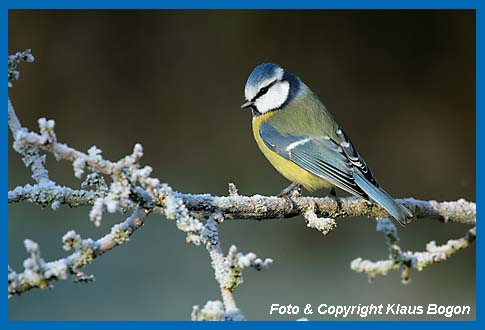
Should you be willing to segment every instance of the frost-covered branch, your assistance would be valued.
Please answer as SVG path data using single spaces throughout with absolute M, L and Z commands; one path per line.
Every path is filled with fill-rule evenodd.
M 209 218 L 204 227 L 203 234 L 203 240 L 211 259 L 211 263 L 215 274 L 215 279 L 219 282 L 224 309 L 224 313 L 220 316 L 224 317 L 225 314 L 230 314 L 233 318 L 243 320 L 244 318 L 237 307 L 232 293 L 235 287 L 239 285 L 241 276 L 239 271 L 232 267 L 229 260 L 224 255 L 219 240 L 218 230 L 217 225 L 223 221 L 223 217 L 218 214 L 215 214 Z
M 319 217 L 316 215 L 314 207 L 310 207 L 302 214 L 305 219 L 307 223 L 307 227 L 316 229 L 323 233 L 325 235 L 329 233 L 332 229 L 336 228 L 337 224 L 335 220 L 333 218 Z
M 287 199 L 279 197 L 258 195 L 250 196 L 215 196 L 208 194 L 187 194 L 174 192 L 174 196 L 180 198 L 190 212 L 207 215 L 216 212 L 222 213 L 227 220 L 263 220 L 288 218 L 300 215 L 310 216 L 313 212 L 317 217 L 332 219 L 362 216 L 374 219 L 388 217 L 386 211 L 380 207 L 364 200 L 354 197 L 333 198 L 329 197 L 292 197 L 294 204 L 292 208 Z M 433 219 L 443 222 L 455 222 L 472 225 L 476 224 L 476 204 L 462 199 L 447 202 L 423 201 L 412 198 L 396 199 L 396 201 L 412 211 L 414 215 L 413 220 L 426 219 Z M 44 194 L 43 189 L 28 190 L 23 195 L 20 190 L 9 192 L 9 203 L 19 202 L 23 200 L 36 201 L 40 195 Z M 93 206 L 93 199 L 77 198 L 76 194 L 72 194 L 68 200 L 59 199 L 63 205 L 74 203 L 80 206 Z M 163 210 L 155 210 L 155 212 L 163 212 Z
M 32 177 L 37 183 L 42 184 L 46 183 L 50 181 L 47 170 L 44 165 L 45 164 L 46 156 L 44 155 L 40 155 L 39 148 L 33 145 L 28 145 L 18 146 L 14 145 L 14 149 L 23 156 L 22 159 L 25 165 L 26 166 L 31 168 L 32 173 Z M 21 127 L 20 122 L 17 117 L 10 99 L 8 99 L 8 123 L 11 131 L 14 137 L 27 129 Z
M 199 313 L 199 306 L 193 306 L 192 317 L 193 320 L 205 320 L 214 318 L 214 314 L 219 316 L 219 320 L 244 320 L 244 317 L 239 310 L 236 305 L 233 294 L 234 289 L 243 282 L 242 269 L 249 267 L 253 267 L 257 270 L 266 269 L 273 263 L 272 259 L 267 258 L 264 261 L 251 252 L 246 254 L 240 253 L 235 245 L 231 245 L 226 257 L 220 245 L 218 230 L 218 225 L 222 223 L 224 219 L 221 214 L 216 213 L 209 218 L 204 226 L 202 234 L 202 240 L 206 247 L 211 259 L 211 263 L 215 273 L 215 277 L 219 284 L 222 298 L 222 305 L 220 305 L 213 301 L 209 301 Z M 223 306 L 223 313 L 214 313 L 214 307 Z M 212 312 L 208 313 L 209 306 Z
M 386 211 L 377 205 L 356 197 L 333 198 L 329 197 L 292 197 L 293 205 L 285 198 L 270 196 L 227 196 L 222 197 L 205 194 L 198 195 L 190 194 L 176 194 L 183 199 L 188 209 L 195 212 L 211 212 L 218 211 L 224 214 L 227 219 L 253 219 L 260 220 L 292 217 L 306 213 L 310 209 L 319 217 L 336 219 L 341 218 L 361 216 L 376 219 L 384 218 L 389 216 Z M 398 203 L 404 205 L 413 212 L 413 220 L 422 219 L 434 219 L 444 222 L 450 221 L 473 225 L 476 221 L 476 204 L 462 199 L 449 202 L 423 201 L 412 198 L 396 199 Z
M 137 209 L 123 222 L 113 226 L 108 234 L 95 241 L 91 239 L 83 239 L 73 231 L 69 231 L 63 238 L 63 248 L 67 251 L 75 251 L 70 255 L 61 259 L 49 262 L 45 262 L 41 257 L 39 247 L 36 243 L 29 239 L 25 240 L 25 244 L 26 250 L 32 255 L 24 261 L 24 272 L 17 273 L 8 267 L 8 295 L 9 299 L 12 295 L 19 295 L 33 288 L 46 288 L 51 287 L 51 282 L 57 280 L 66 279 L 71 273 L 77 281 L 86 281 L 94 278 L 83 273 L 81 269 L 88 265 L 96 258 L 117 246 L 127 242 L 135 230 L 142 226 L 148 212 L 143 209 Z
M 457 252 L 469 246 L 469 244 L 474 242 L 476 238 L 476 227 L 469 229 L 463 238 L 448 240 L 447 244 L 437 246 L 435 240 L 426 244 L 426 250 L 422 252 L 416 252 L 410 251 L 402 252 L 398 244 L 399 240 L 396 226 L 392 223 L 390 219 L 386 218 L 377 221 L 377 231 L 384 233 L 389 250 L 389 259 L 378 261 L 363 260 L 362 258 L 356 258 L 351 263 L 351 269 L 355 271 L 368 274 L 369 280 L 372 281 L 376 275 L 385 275 L 392 270 L 402 270 L 401 277 L 403 284 L 409 283 L 409 272 L 413 268 L 419 271 L 430 265 L 440 263 L 444 261 Z
M 105 196 L 105 191 L 99 190 L 74 189 L 67 187 L 58 185 L 52 181 L 48 181 L 43 184 L 36 184 L 32 185 L 28 184 L 24 186 L 19 186 L 8 192 L 8 203 L 16 203 L 24 201 L 28 201 L 32 203 L 37 204 L 43 207 L 50 205 L 54 209 L 59 208 L 61 204 L 67 205 L 71 207 L 94 205 L 94 202 L 99 198 Z
M 20 76 L 18 69 L 19 64 L 23 62 L 32 63 L 35 59 L 31 53 L 31 49 L 28 49 L 22 52 L 17 52 L 16 54 L 8 56 L 8 87 L 12 87 L 12 82 L 18 80 Z
M 15 150 L 24 148 L 28 146 L 34 146 L 49 152 L 53 154 L 58 159 L 64 159 L 72 162 L 76 177 L 81 177 L 86 167 L 91 170 L 103 174 L 111 174 L 114 170 L 115 164 L 100 157 L 98 150 L 96 147 L 89 149 L 88 154 L 84 153 L 59 142 L 50 140 L 49 134 L 38 134 L 25 129 L 21 129 L 15 132 L 12 131 L 15 140 L 14 145 Z M 44 122 L 41 117 L 39 121 L 39 125 Z

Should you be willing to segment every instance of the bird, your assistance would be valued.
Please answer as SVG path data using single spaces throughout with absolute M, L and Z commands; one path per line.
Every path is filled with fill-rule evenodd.
M 337 123 L 318 97 L 298 76 L 273 63 L 264 63 L 255 67 L 247 79 L 244 89 L 245 98 L 241 108 L 251 109 L 253 135 L 260 150 L 276 170 L 293 183 L 279 194 L 288 198 L 290 193 L 302 186 L 310 192 L 323 188 L 330 189 L 333 195 L 335 186 L 353 195 L 377 204 L 383 208 L 402 225 L 408 224 L 413 216 L 408 209 L 398 203 L 383 189 L 379 185 L 371 170 L 345 132 Z

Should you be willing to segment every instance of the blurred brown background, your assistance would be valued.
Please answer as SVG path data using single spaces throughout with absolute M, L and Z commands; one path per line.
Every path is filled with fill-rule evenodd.
M 227 194 L 227 182 L 235 182 L 242 194 L 275 194 L 288 184 L 269 164 L 253 142 L 249 113 L 240 108 L 245 80 L 255 65 L 270 60 L 299 75 L 316 92 L 359 148 L 381 184 L 392 196 L 440 200 L 475 199 L 475 11 L 11 11 L 9 15 L 9 53 L 31 48 L 37 61 L 21 65 L 21 79 L 8 91 L 23 125 L 36 130 L 39 116 L 55 119 L 58 139 L 83 151 L 96 144 L 108 159 L 115 160 L 131 152 L 134 143 L 142 143 L 146 152 L 142 162 L 155 168 L 154 174 L 180 192 Z M 241 251 L 251 251 L 276 261 L 268 271 L 244 270 L 244 283 L 234 292 L 238 305 L 248 319 L 291 319 L 295 317 L 269 316 L 270 304 L 363 304 L 378 303 L 471 305 L 475 313 L 475 246 L 459 253 L 446 262 L 411 274 L 412 282 L 406 286 L 401 285 L 398 271 L 369 284 L 365 275 L 353 273 L 348 265 L 356 256 L 374 260 L 387 258 L 386 242 L 370 219 L 340 219 L 338 228 L 325 237 L 306 227 L 301 217 L 285 221 L 240 222 L 228 221 L 221 226 L 221 237 L 225 251 L 234 242 Z M 96 260 L 85 272 L 97 276 L 94 284 L 74 284 L 70 280 L 55 283 L 55 290 L 35 290 L 9 300 L 9 319 L 58 320 L 187 320 L 193 305 L 220 298 L 206 249 L 186 244 L 184 234 L 160 216 L 151 216 L 145 226 L 129 242 Z M 51 210 L 24 203 L 9 206 L 9 264 L 19 272 L 26 255 L 22 240 L 29 237 L 39 243 L 45 260 L 63 257 L 61 236 L 71 228 L 85 237 L 99 238 L 124 217 L 118 214 L 105 216 L 100 229 L 88 221 L 89 208 Z M 422 250 L 430 239 L 440 244 L 463 235 L 467 226 L 421 220 L 399 229 L 402 249 Z M 80 187 L 69 162 L 56 162 L 51 155 L 46 162 L 52 178 L 64 185 Z M 9 150 L 9 188 L 32 181 L 18 154 Z M 310 319 L 325 319 L 315 313 Z

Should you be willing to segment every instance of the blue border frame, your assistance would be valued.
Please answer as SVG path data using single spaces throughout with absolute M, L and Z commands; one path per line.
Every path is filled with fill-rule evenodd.
M 483 149 L 484 132 L 479 129 L 484 123 L 484 82 L 485 4 L 479 0 L 323 0 L 317 1 L 313 0 L 235 0 L 231 1 L 213 0 L 169 0 L 163 1 L 143 0 L 5 0 L 0 0 L 1 9 L 0 13 L 2 30 L 1 37 L 2 41 L 1 45 L 5 58 L 8 53 L 8 9 L 15 9 L 476 9 L 476 145 L 476 173 L 477 183 L 483 182 L 483 178 L 479 165 L 483 157 L 478 151 Z M 323 326 L 330 328 L 351 328 L 358 327 L 363 329 L 400 328 L 410 327 L 417 328 L 462 329 L 483 328 L 485 324 L 481 315 L 483 311 L 482 299 L 483 283 L 479 281 L 479 274 L 483 274 L 483 255 L 479 238 L 476 242 L 477 258 L 476 268 L 477 276 L 476 313 L 477 321 L 458 321 L 364 321 L 292 322 L 235 322 L 209 323 L 176 321 L 146 322 L 84 322 L 56 322 L 8 321 L 8 300 L 4 294 L 1 301 L 2 313 L 0 328 L 11 329 L 51 328 L 62 329 L 83 329 L 90 327 L 109 329 L 122 329 L 141 328 L 145 329 L 166 328 L 190 329 L 194 328 L 211 329 L 215 327 L 233 328 L 264 327 L 283 329 L 291 329 L 295 328 L 308 329 Z M 0 175 L 0 184 L 7 188 L 8 176 L 7 160 L 8 150 L 8 129 L 0 136 L 2 177 Z M 4 230 L 1 254 L 1 259 L 4 265 L 8 263 L 8 231 Z M 478 183 L 476 196 L 477 200 L 478 214 L 481 214 L 482 186 Z M 0 212 L 4 215 L 4 229 L 7 225 L 8 203 L 2 203 Z M 1 96 L 6 105 L 8 90 L 5 84 Z M 7 115 L 5 110 L 4 115 L 7 122 Z
M 110 0 L 25 0 L 5 0 L 7 8 L 14 9 L 320 9 L 431 9 L 476 9 L 480 0 L 301 0 L 297 1 L 287 0 L 209 0 L 204 0 L 200 1 L 194 0 Z

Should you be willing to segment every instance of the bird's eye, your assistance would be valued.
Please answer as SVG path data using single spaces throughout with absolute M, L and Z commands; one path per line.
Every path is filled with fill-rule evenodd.
M 255 97 L 251 100 L 253 101 L 257 99 L 261 96 L 267 93 L 268 91 L 277 81 L 276 80 L 274 81 L 268 85 L 261 88 L 259 90 Z

